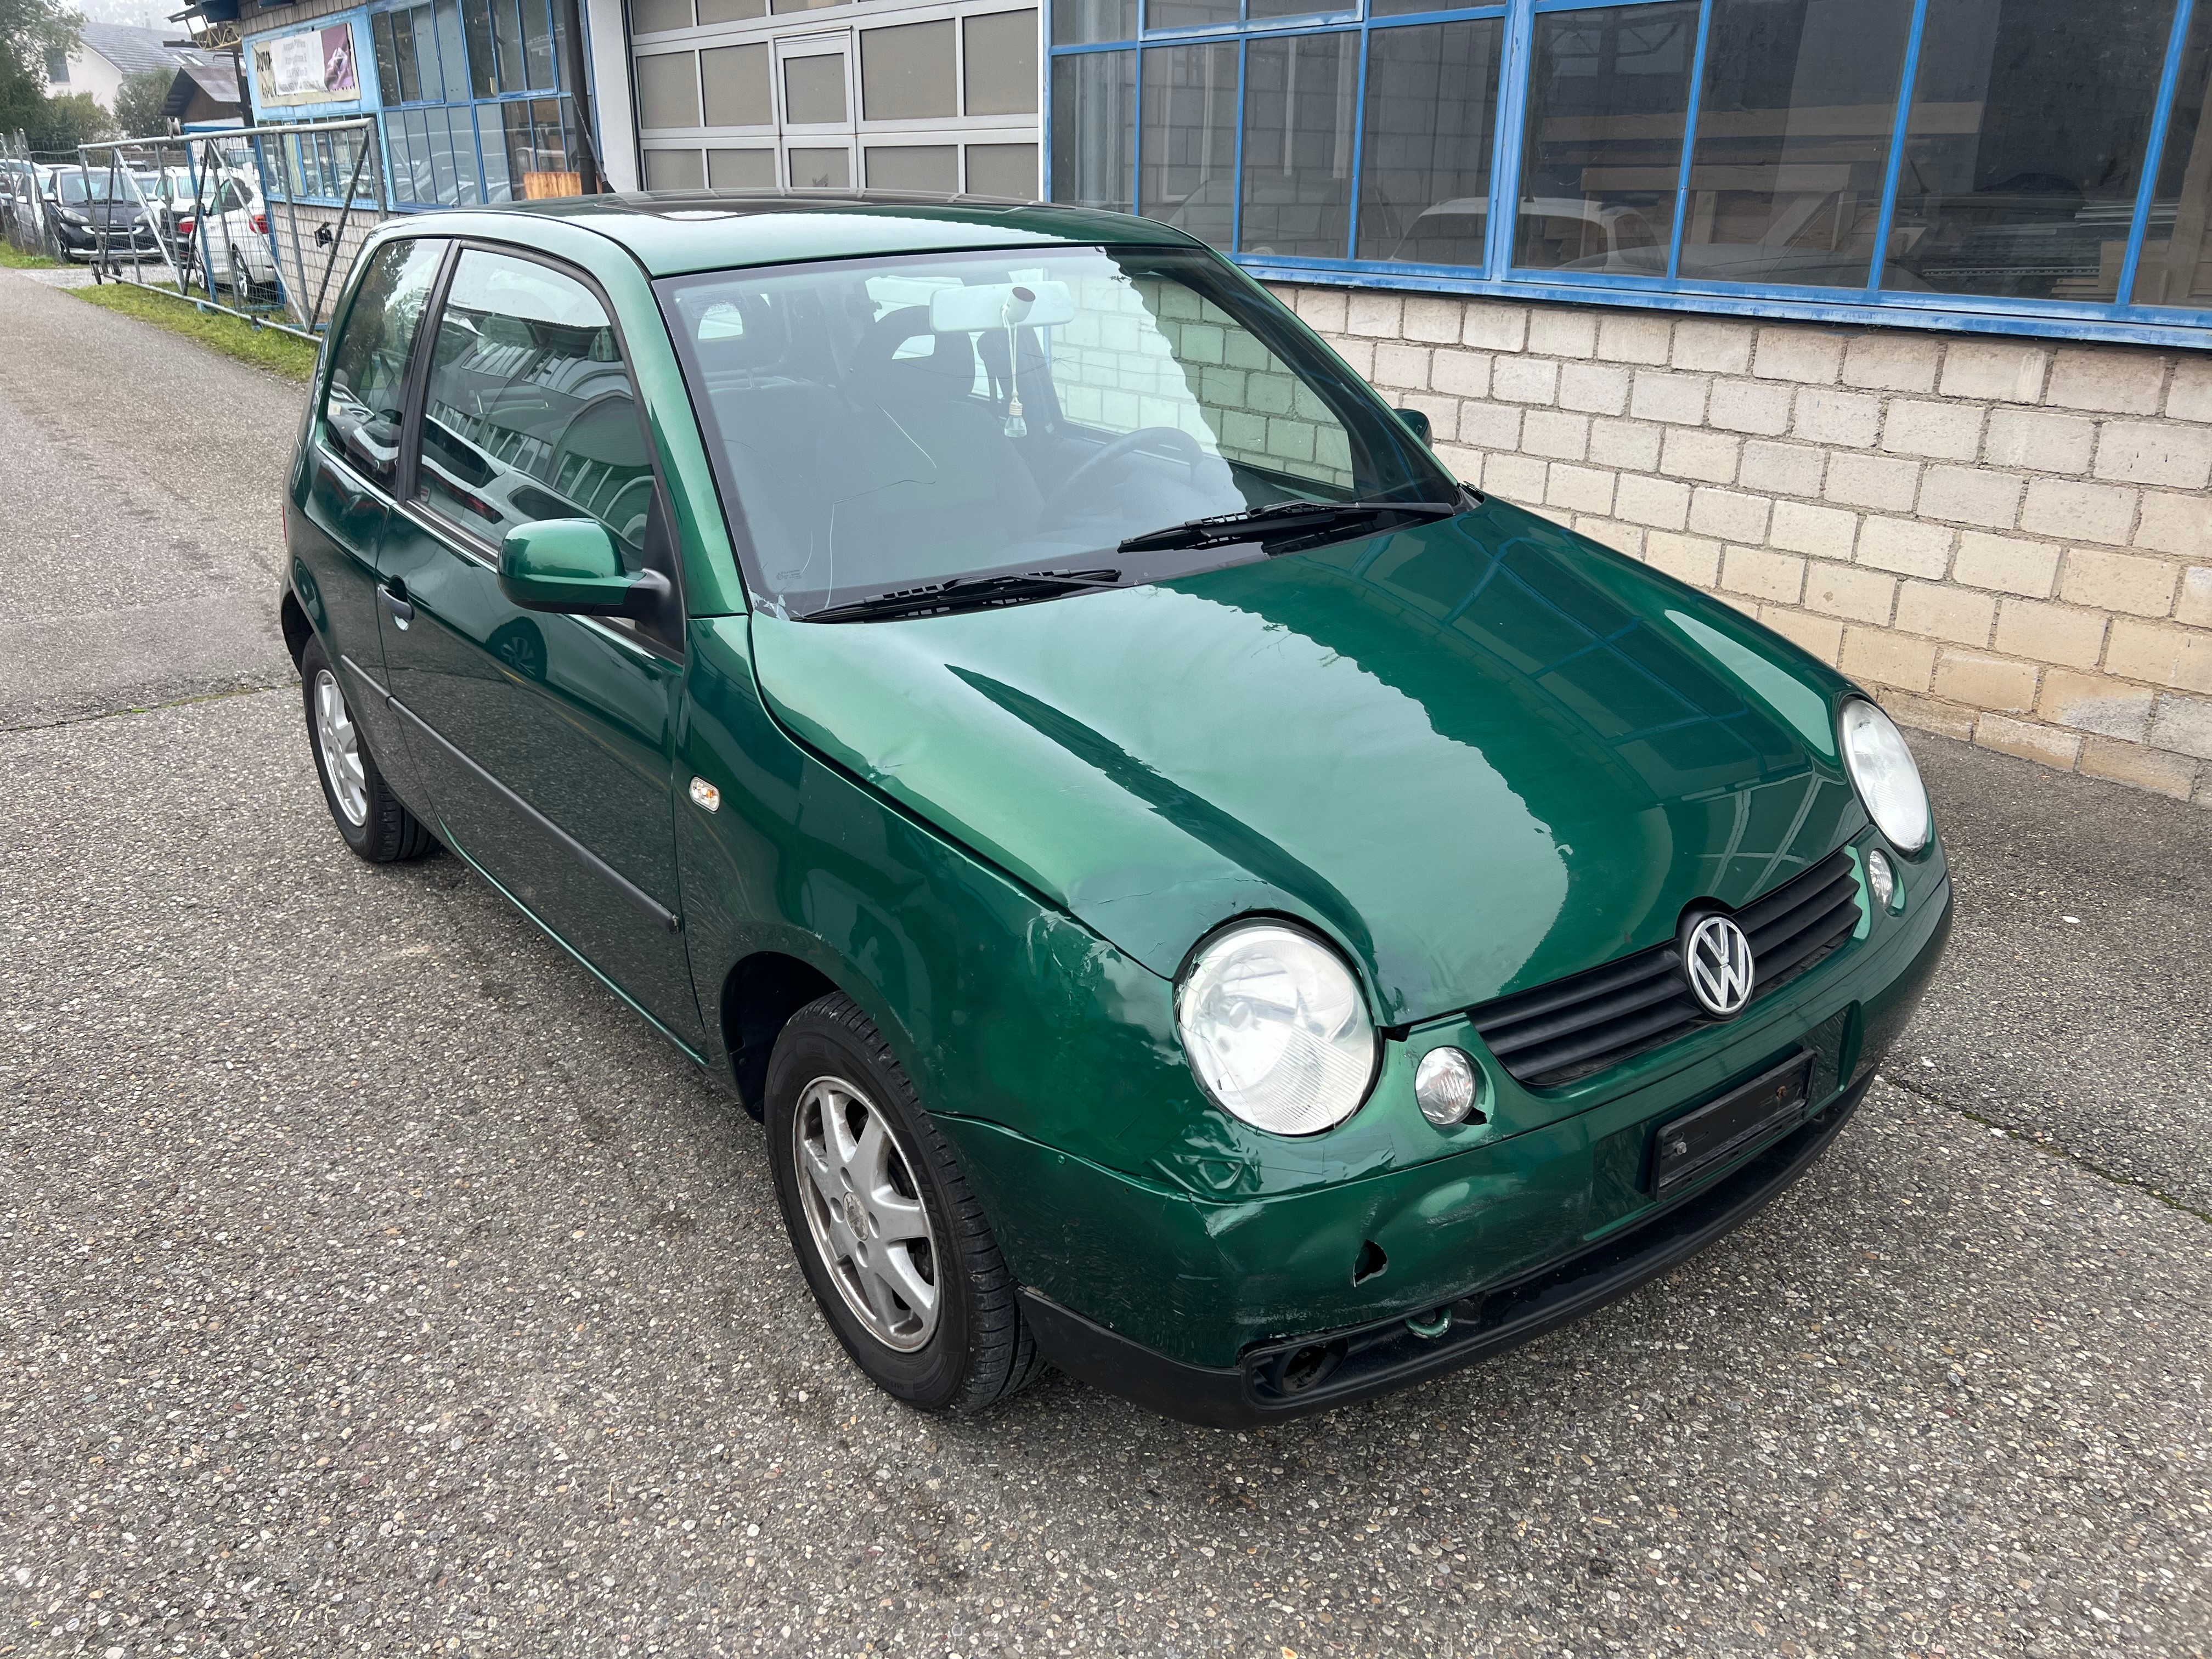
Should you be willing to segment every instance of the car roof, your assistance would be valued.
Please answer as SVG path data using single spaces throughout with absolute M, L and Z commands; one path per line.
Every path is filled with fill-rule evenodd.
M 468 210 L 468 217 L 555 217 L 605 235 L 625 246 L 652 276 L 865 256 L 1036 246 L 1159 245 L 1201 246 L 1182 232 L 1134 216 L 1043 204 L 913 192 L 757 190 L 607 194 Z M 497 233 L 523 240 L 518 227 L 507 223 Z

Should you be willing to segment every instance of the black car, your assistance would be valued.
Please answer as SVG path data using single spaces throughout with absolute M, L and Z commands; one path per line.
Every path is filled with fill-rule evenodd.
M 122 174 L 59 167 L 52 175 L 46 203 L 64 258 L 97 258 L 104 234 L 110 257 L 157 251 L 157 238 L 146 209 Z

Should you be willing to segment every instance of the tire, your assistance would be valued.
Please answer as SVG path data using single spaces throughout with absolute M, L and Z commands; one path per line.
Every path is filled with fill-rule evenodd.
M 428 830 L 391 791 L 352 718 L 345 689 L 319 637 L 311 639 L 301 655 L 300 665 L 309 746 L 331 817 L 350 850 L 365 860 L 380 864 L 422 857 L 437 844 Z
M 777 1194 L 795 1253 L 825 1318 L 854 1362 L 884 1391 L 916 1409 L 966 1414 L 983 1411 L 1032 1384 L 1048 1369 L 1020 1316 L 1013 1279 L 950 1144 L 936 1128 L 876 1027 L 848 996 L 832 993 L 799 1010 L 779 1036 L 769 1061 L 764 1114 Z M 849 1161 L 814 1159 L 804 1147 L 828 1148 L 829 1114 L 837 1113 L 854 1146 Z M 928 1310 L 890 1289 L 895 1280 L 935 1292 Z M 837 1255 L 856 1237 L 850 1216 L 869 1229 L 868 1255 Z M 872 1163 L 866 1124 L 880 1122 L 890 1146 Z M 858 1202 L 831 1204 L 823 1194 L 833 1182 Z M 892 1297 L 888 1308 L 868 1295 L 868 1280 Z M 827 1224 L 833 1207 L 843 1230 Z

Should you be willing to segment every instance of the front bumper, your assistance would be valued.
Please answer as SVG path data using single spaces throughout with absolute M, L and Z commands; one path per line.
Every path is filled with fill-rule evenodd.
M 944 1119 L 989 1208 L 1046 1352 L 1066 1369 L 1181 1418 L 1223 1425 L 1264 1421 L 1384 1391 L 1497 1349 L 1643 1281 L 1741 1220 L 1803 1167 L 1780 1143 L 1814 1155 L 1849 1113 L 1932 976 L 1950 931 L 1950 884 L 1938 861 L 1906 913 L 1879 923 L 1875 937 L 1815 970 L 1759 1016 L 1722 1029 L 1693 1060 L 1659 1054 L 1582 1109 L 1438 1158 L 1365 1170 L 1291 1189 L 1194 1196 L 1146 1175 L 1121 1174 L 972 1120 Z M 1808 1117 L 1745 1149 L 1679 1194 L 1657 1194 L 1654 1152 L 1658 1128 L 1796 1054 L 1811 1055 Z M 1328 1377 L 1287 1360 L 1303 1349 L 1335 1345 Z M 1421 1339 L 1406 1328 L 1452 1308 L 1451 1333 Z M 1517 1295 L 1539 1281 L 1549 1286 L 1534 1307 Z
M 1185 1364 L 1116 1334 L 1030 1289 L 1019 1291 L 1023 1311 L 1042 1352 L 1060 1370 L 1172 1418 L 1205 1426 L 1240 1429 L 1321 1411 L 1394 1391 L 1516 1346 L 1626 1294 L 1701 1251 L 1738 1226 L 1800 1178 L 1841 1132 L 1873 1080 L 1870 1070 L 1800 1126 L 1722 1179 L 1646 1216 L 1633 1229 L 1500 1285 L 1463 1294 L 1434 1313 L 1446 1317 L 1440 1332 L 1434 1316 L 1418 1322 L 1401 1318 L 1254 1347 L 1232 1368 Z

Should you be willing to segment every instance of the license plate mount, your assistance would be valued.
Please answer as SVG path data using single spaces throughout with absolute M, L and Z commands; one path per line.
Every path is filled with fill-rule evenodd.
M 1661 1126 L 1657 1133 L 1651 1165 L 1653 1194 L 1662 1199 L 1801 1119 L 1807 1105 L 1813 1054 L 1803 1050 L 1711 1101 Z

